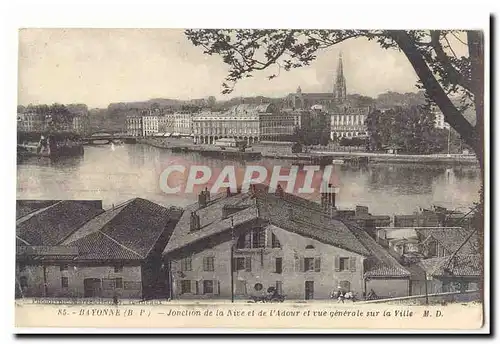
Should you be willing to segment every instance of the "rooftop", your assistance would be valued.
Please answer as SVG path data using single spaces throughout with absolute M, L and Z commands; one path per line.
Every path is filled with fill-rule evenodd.
M 427 274 L 427 276 L 440 277 L 481 277 L 481 256 L 476 254 L 465 255 L 460 255 L 427 259 L 423 260 L 418 263 L 411 266 L 411 268 L 415 274 Z
M 409 276 L 409 272 L 405 269 L 383 248 L 379 245 L 365 232 L 354 224 L 334 219 L 322 211 L 321 204 L 284 192 L 280 195 L 270 193 L 263 189 L 257 189 L 253 192 L 236 194 L 231 196 L 219 195 L 212 198 L 205 207 L 199 209 L 198 204 L 193 204 L 187 207 L 173 232 L 169 242 L 164 250 L 164 254 L 168 254 L 202 240 L 207 239 L 216 234 L 231 230 L 231 223 L 234 228 L 244 224 L 272 225 L 306 237 L 368 257 L 373 257 L 376 262 L 366 274 L 373 277 L 382 276 L 404 277 Z M 201 229 L 196 231 L 190 231 L 190 217 L 193 210 L 199 215 Z M 222 208 L 230 205 L 238 210 L 231 215 L 233 223 L 230 217 L 223 218 Z
M 40 246 L 51 246 L 58 245 L 79 228 L 87 222 L 104 211 L 102 208 L 96 206 L 95 201 L 81 201 L 65 200 L 54 203 L 48 206 L 29 213 L 16 221 L 16 236 L 19 242 L 25 245 Z
M 64 241 L 63 245 L 78 247 L 79 254 L 78 259 L 145 259 L 162 236 L 164 236 L 162 250 L 168 240 L 181 214 L 179 210 L 165 207 L 141 198 L 135 198 L 101 214 L 83 225 L 74 233 Z

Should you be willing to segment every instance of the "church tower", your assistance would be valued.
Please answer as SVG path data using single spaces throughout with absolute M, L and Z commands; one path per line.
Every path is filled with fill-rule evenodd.
M 343 73 L 343 68 L 342 55 L 340 52 L 339 56 L 339 60 L 337 69 L 337 73 L 334 86 L 333 92 L 333 96 L 336 103 L 344 103 L 347 99 L 346 84 L 346 80 Z

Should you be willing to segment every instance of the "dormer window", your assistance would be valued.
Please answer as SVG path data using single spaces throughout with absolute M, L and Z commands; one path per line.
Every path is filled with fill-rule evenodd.
M 307 249 L 314 249 L 316 248 L 312 245 L 310 244 L 305 247 Z

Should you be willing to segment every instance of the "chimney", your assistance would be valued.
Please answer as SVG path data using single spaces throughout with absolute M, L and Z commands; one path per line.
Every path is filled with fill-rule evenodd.
M 210 201 L 210 193 L 208 189 L 208 187 L 206 187 L 204 193 L 205 191 L 205 195 L 207 202 Z
M 191 212 L 190 221 L 190 230 L 191 232 L 196 231 L 200 229 L 200 218 L 198 214 L 195 213 L 197 212 Z
M 207 205 L 207 196 L 204 191 L 201 191 L 199 195 L 198 196 L 198 201 L 199 207 L 200 209 L 206 207 Z
M 278 184 L 276 189 L 275 191 L 275 195 L 279 197 L 283 197 L 284 195 L 284 191 L 282 187 Z
M 323 209 L 323 210 L 332 215 L 333 215 L 333 211 L 336 210 L 336 205 L 335 207 L 336 201 L 336 196 L 335 192 L 332 192 L 326 191 L 321 193 L 321 205 Z M 332 184 L 328 184 L 328 189 L 332 188 Z
M 227 187 L 226 190 L 226 196 L 229 197 L 232 195 L 231 192 L 231 191 L 230 187 Z

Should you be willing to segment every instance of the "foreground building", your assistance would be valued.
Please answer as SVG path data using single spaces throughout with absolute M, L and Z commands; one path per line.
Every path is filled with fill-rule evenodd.
M 359 296 L 373 289 L 379 296 L 392 297 L 409 295 L 410 281 L 410 272 L 400 265 L 397 260 L 379 245 L 363 230 L 354 223 L 337 219 L 331 216 L 335 211 L 334 197 L 322 197 L 323 205 L 278 190 L 275 195 L 256 187 L 252 192 L 211 196 L 206 193 L 199 194 L 199 202 L 188 207 L 184 212 L 173 232 L 163 253 L 171 271 L 172 297 L 178 299 L 219 298 L 228 299 L 232 297 L 243 299 L 264 294 L 269 287 L 274 287 L 290 299 L 303 300 L 328 299 L 333 291 L 340 289 L 355 292 Z
M 84 297 L 144 299 L 158 297 L 164 297 L 170 293 L 161 258 L 161 254 L 180 215 L 178 210 L 166 208 L 146 200 L 137 198 L 105 211 L 96 201 L 60 201 L 27 214 L 17 220 L 16 271 L 16 296 L 21 297 Z
M 388 227 L 384 228 L 377 228 L 377 241 L 390 252 L 404 265 L 411 271 L 411 295 L 423 295 L 427 293 L 456 292 L 463 292 L 467 290 L 477 290 L 481 279 L 481 258 L 479 254 L 477 234 L 473 231 L 459 227 Z

